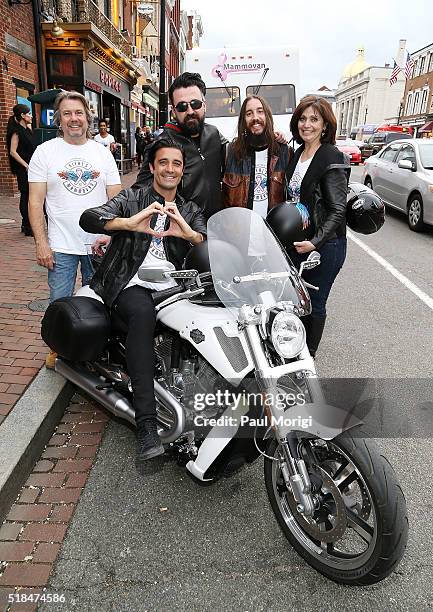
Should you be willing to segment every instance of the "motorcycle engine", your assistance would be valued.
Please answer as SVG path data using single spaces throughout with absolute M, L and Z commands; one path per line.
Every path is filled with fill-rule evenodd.
M 207 418 L 214 418 L 219 412 L 219 406 L 206 406 L 202 408 L 203 402 L 197 402 L 197 398 L 201 398 L 208 393 L 216 395 L 218 389 L 223 393 L 230 385 L 224 378 L 220 376 L 194 348 L 188 346 L 187 354 L 179 357 L 179 367 L 174 369 L 170 366 L 174 339 L 170 334 L 161 334 L 155 338 L 156 367 L 158 382 L 170 392 L 184 408 L 188 428 L 194 429 L 193 421 L 197 413 Z

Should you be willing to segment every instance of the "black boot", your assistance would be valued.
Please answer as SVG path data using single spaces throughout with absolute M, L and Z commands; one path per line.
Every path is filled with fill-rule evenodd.
M 310 315 L 308 324 L 307 328 L 307 345 L 309 350 L 312 357 L 315 357 L 317 350 L 321 340 L 326 321 L 326 317 L 317 317 Z
M 137 426 L 137 440 L 138 444 L 137 449 L 137 461 L 145 461 L 163 454 L 165 452 L 157 431 L 157 423 L 156 418 L 150 418 L 145 420 Z

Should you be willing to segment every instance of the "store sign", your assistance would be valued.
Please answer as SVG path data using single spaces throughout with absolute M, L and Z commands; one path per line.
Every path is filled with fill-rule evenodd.
M 102 83 L 109 88 L 114 90 L 115 91 L 120 93 L 121 89 L 121 83 L 111 75 L 102 70 L 100 70 L 100 82 Z
M 152 4 L 140 3 L 137 6 L 137 13 L 142 16 L 146 16 L 151 17 L 153 14 L 154 8 Z
M 87 88 L 92 90 L 98 93 L 101 93 L 102 91 L 102 87 L 99 85 L 87 79 L 85 81 L 85 85 Z
M 84 79 L 85 87 L 99 94 L 103 93 L 104 91 L 121 98 L 129 99 L 130 95 L 130 89 L 128 83 L 97 63 L 93 61 L 90 58 L 84 62 Z

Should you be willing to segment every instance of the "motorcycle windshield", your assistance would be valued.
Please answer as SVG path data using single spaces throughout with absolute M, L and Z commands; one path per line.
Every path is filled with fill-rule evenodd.
M 225 306 L 230 309 L 237 309 L 244 305 L 264 304 L 269 305 L 282 301 L 291 302 L 299 315 L 308 314 L 311 308 L 309 295 L 295 268 L 281 247 L 274 235 L 261 216 L 251 210 L 239 207 L 231 207 L 214 214 L 208 221 L 207 232 L 209 259 L 216 293 Z

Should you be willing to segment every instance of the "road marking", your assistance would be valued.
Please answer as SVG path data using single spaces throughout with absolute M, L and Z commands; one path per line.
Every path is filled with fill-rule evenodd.
M 347 229 L 347 236 L 356 244 L 389 272 L 433 311 L 433 300 L 429 295 L 424 292 L 405 276 L 400 272 L 385 259 L 368 246 L 353 234 L 351 230 Z

